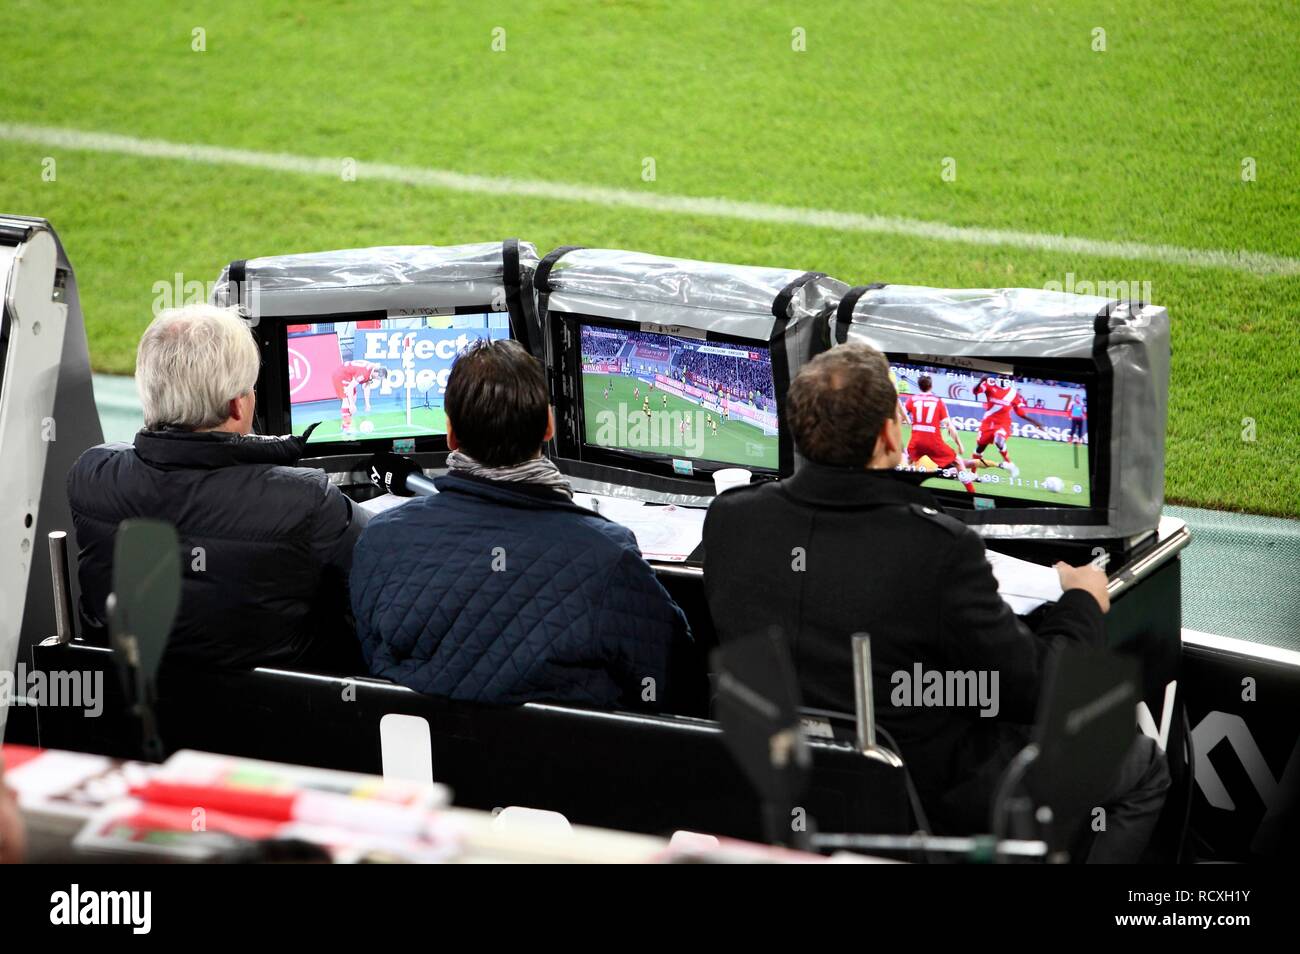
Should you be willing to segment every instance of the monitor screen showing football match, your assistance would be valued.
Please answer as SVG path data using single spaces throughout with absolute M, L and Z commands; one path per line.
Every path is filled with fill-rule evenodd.
M 769 348 L 757 344 L 708 341 L 657 333 L 583 324 L 580 335 L 585 440 L 589 445 L 671 458 L 727 464 L 753 469 L 776 470 L 780 464 L 775 394 Z
M 894 361 L 890 366 L 903 414 L 904 459 L 900 468 L 935 473 L 922 486 L 970 494 L 1085 507 L 1091 505 L 1087 392 L 1084 384 L 1013 375 L 1009 372 Z
M 444 395 L 451 367 L 458 355 L 475 340 L 509 338 L 509 314 L 484 312 L 476 314 L 392 316 L 367 320 L 290 325 L 287 329 L 287 370 L 292 434 L 302 434 L 312 423 L 321 422 L 309 439 L 310 443 L 378 439 L 399 439 L 446 434 Z

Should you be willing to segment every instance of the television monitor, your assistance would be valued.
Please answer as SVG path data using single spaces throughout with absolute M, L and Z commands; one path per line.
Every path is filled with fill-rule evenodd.
M 291 317 L 276 319 L 263 318 L 256 330 L 263 349 L 263 366 L 259 384 L 259 427 L 268 432 L 302 434 L 316 423 L 308 441 L 314 454 L 360 453 L 382 448 L 411 453 L 420 450 L 446 450 L 445 387 L 454 361 L 472 342 L 511 337 L 509 314 L 478 307 Z
M 1090 415 L 1093 374 L 1086 363 L 1068 360 L 1039 367 L 989 360 L 890 354 L 889 359 L 903 422 L 904 459 L 899 469 L 934 474 L 921 485 L 942 493 L 946 502 L 983 510 L 1012 506 L 1082 508 L 1105 506 L 1096 479 L 1102 449 Z
M 760 474 L 776 474 L 780 466 L 778 415 L 771 353 L 767 344 L 681 328 L 672 330 L 583 318 L 576 321 L 578 428 L 582 459 L 625 465 L 647 465 L 685 476 L 730 467 L 741 467 Z

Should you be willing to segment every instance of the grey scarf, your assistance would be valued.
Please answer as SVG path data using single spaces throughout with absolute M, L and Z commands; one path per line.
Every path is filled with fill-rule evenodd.
M 543 455 L 515 465 L 503 467 L 488 467 L 458 449 L 450 453 L 447 459 L 447 466 L 449 470 L 485 479 L 506 482 L 519 482 L 542 486 L 572 499 L 573 491 L 569 482 L 559 471 L 555 464 Z

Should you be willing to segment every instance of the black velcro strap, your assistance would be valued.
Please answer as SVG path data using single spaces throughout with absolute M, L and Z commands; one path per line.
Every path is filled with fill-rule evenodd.
M 1114 392 L 1113 368 L 1110 355 L 1110 320 L 1115 309 L 1123 304 L 1119 299 L 1108 303 L 1094 318 L 1094 338 L 1092 354 L 1096 372 L 1096 388 L 1089 411 L 1089 417 L 1108 422 L 1113 420 Z M 1098 508 L 1098 501 L 1109 503 L 1111 466 L 1108 449 L 1104 448 L 1093 466 L 1094 472 L 1091 479 L 1092 509 Z
M 862 297 L 871 291 L 885 287 L 885 283 L 869 283 L 871 284 L 851 288 L 841 300 L 837 308 L 834 334 L 835 344 L 841 344 L 846 343 L 855 308 Z
M 555 264 L 561 257 L 569 252 L 581 249 L 585 246 L 571 245 L 557 247 L 550 252 L 539 262 L 534 279 L 534 286 L 541 293 L 550 292 L 549 277 Z
M 246 279 L 247 260 L 238 260 L 230 263 L 227 274 L 229 286 L 233 291 L 233 299 L 231 303 L 237 306 L 243 306 L 243 289 Z
M 1108 302 L 1094 317 L 1094 334 L 1099 338 L 1108 338 L 1110 333 L 1110 319 L 1116 308 L 1125 303 L 1119 299 Z M 1105 350 L 1105 344 L 1101 350 Z M 1094 353 L 1098 350 L 1094 347 Z
M 536 345 L 521 302 L 521 285 L 522 279 L 520 267 L 519 242 L 518 238 L 507 238 L 502 245 L 502 283 L 506 299 L 506 308 L 514 338 L 522 344 L 527 351 L 536 355 Z
M 770 337 L 769 348 L 777 410 L 778 426 L 778 473 L 782 476 L 790 476 L 793 472 L 793 444 L 787 424 L 784 396 L 788 390 L 791 379 L 791 370 L 787 344 L 784 339 L 790 322 L 789 305 L 795 292 L 809 281 L 825 276 L 822 272 L 806 272 L 797 277 L 778 293 L 773 302 L 772 311 L 775 319 Z
M 519 249 L 519 240 L 515 238 L 509 238 L 503 241 L 503 283 L 510 288 L 518 289 L 521 283 Z
M 825 273 L 817 272 L 806 272 L 793 280 L 778 293 L 773 302 L 772 313 L 778 320 L 788 320 L 788 307 L 796 291 L 811 281 L 825 277 Z

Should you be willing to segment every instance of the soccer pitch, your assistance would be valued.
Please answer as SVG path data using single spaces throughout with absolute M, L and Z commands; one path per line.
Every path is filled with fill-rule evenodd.
M 364 402 L 353 416 L 351 439 L 385 437 L 395 438 L 446 433 L 445 416 L 443 408 L 412 407 L 410 424 L 408 426 L 405 408 L 398 410 L 385 409 L 393 402 L 374 402 L 370 414 L 365 411 Z M 294 405 L 292 409 L 293 433 L 300 434 L 313 423 L 320 422 L 308 443 L 343 440 L 339 400 Z M 362 429 L 367 422 L 372 426 L 368 431 Z
M 1089 499 L 1090 483 L 1087 465 L 1088 446 L 1078 446 L 1078 464 L 1076 468 L 1074 446 L 1068 443 L 1011 436 L 1007 443 L 1008 450 L 1020 473 L 1014 485 L 1009 471 L 994 466 L 977 468 L 976 493 L 981 496 L 1010 497 L 1061 504 L 1085 505 Z M 934 478 L 926 485 L 941 489 L 965 492 L 963 485 L 955 479 Z M 963 444 L 967 457 L 974 453 L 977 433 L 961 430 Z M 1040 486 L 1045 479 L 1054 476 L 1060 478 L 1064 485 L 1064 492 L 1054 492 Z M 982 456 L 991 466 L 1003 460 L 995 446 L 988 445 Z M 911 426 L 903 425 L 902 430 L 904 447 L 910 439 Z M 952 446 L 950 436 L 944 435 L 945 442 Z
M 778 469 L 779 463 L 778 437 L 764 434 L 760 428 L 745 422 L 720 419 L 717 412 L 656 387 L 652 392 L 642 380 L 618 374 L 583 373 L 585 430 L 588 443 L 596 443 L 603 422 L 614 433 L 618 433 L 617 420 L 620 416 L 627 422 L 623 432 L 630 434 L 645 415 L 643 409 L 647 395 L 651 412 L 645 431 L 657 437 L 668 436 L 671 445 L 637 446 L 635 442 L 626 449 L 722 462 L 742 467 Z M 703 423 L 708 415 L 719 421 L 717 435 Z M 685 419 L 691 420 L 691 431 L 683 435 L 676 424 Z M 608 399 L 603 395 L 606 387 L 610 389 Z
M 77 272 L 96 370 L 130 373 L 139 335 L 156 308 L 204 295 L 224 263 L 258 256 L 373 245 L 465 243 L 521 236 L 545 251 L 562 244 L 638 249 L 657 254 L 823 271 L 852 283 L 879 281 L 954 288 L 1119 283 L 1169 309 L 1174 330 L 1166 489 L 1170 502 L 1300 517 L 1300 384 L 1294 340 L 1300 305 L 1299 21 L 1293 3 L 1123 2 L 1029 5 L 1003 0 L 964 5 L 845 0 L 809 4 L 739 0 L 550 0 L 508 5 L 442 3 L 384 9 L 346 0 L 168 5 L 14 0 L 1 6 L 0 211 L 46 216 L 58 227 Z M 164 148 L 95 141 L 93 132 L 180 145 Z M 439 176 L 394 175 L 394 167 L 444 171 Z M 218 157 L 194 146 L 240 151 Z

